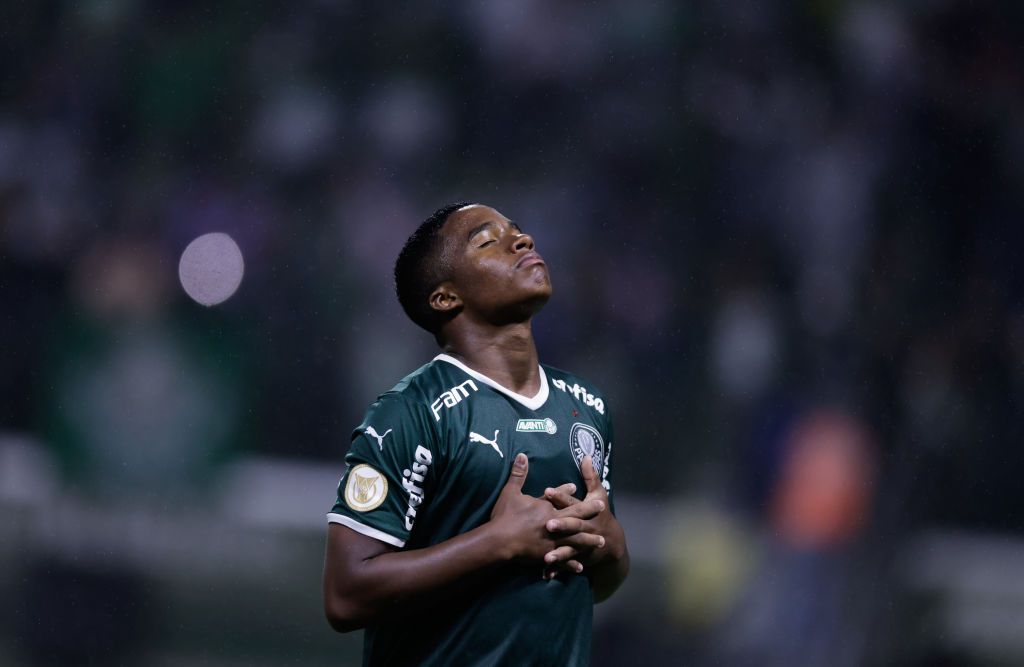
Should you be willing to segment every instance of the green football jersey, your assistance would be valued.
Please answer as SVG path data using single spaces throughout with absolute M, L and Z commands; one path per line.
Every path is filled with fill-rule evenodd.
M 591 456 L 614 509 L 610 473 L 612 427 L 605 399 L 575 376 L 547 366 L 540 366 L 541 387 L 533 398 L 516 394 L 444 353 L 399 382 L 375 402 L 354 434 L 337 500 L 327 519 L 402 549 L 416 549 L 439 543 L 484 524 L 509 476 L 514 457 L 522 451 L 530 461 L 523 492 L 539 498 L 545 489 L 574 481 L 579 499 L 586 493 L 580 470 L 584 456 Z M 365 629 L 363 665 L 585 665 L 589 663 L 593 600 L 587 577 L 565 573 L 548 582 L 542 579 L 542 564 L 511 564 L 497 570 L 470 593 L 441 597 L 423 613 L 393 616 Z

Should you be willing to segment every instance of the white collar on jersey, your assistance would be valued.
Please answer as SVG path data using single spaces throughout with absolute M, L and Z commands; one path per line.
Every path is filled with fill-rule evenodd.
M 441 360 L 456 366 L 472 377 L 515 400 L 531 410 L 537 410 L 546 402 L 549 392 L 548 382 L 543 367 L 538 366 L 540 378 L 540 387 L 536 395 L 532 397 L 524 396 L 508 389 L 492 379 L 470 368 L 454 357 L 442 353 L 436 356 L 433 360 Z

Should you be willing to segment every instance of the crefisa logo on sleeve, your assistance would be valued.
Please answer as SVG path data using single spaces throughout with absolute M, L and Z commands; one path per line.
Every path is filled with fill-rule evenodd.
M 408 505 L 404 523 L 407 530 L 412 530 L 417 514 L 417 510 L 425 500 L 425 492 L 423 486 L 427 473 L 432 462 L 432 453 L 424 446 L 418 445 L 414 454 L 414 460 L 409 468 L 403 470 L 402 486 L 409 493 Z
M 528 432 L 554 434 L 557 432 L 557 426 L 553 419 L 548 418 L 542 419 L 519 419 L 517 423 L 516 432 Z
M 582 471 L 582 460 L 589 455 L 592 459 L 594 469 L 600 477 L 604 470 L 605 449 L 602 437 L 596 429 L 589 425 L 577 422 L 572 426 L 570 434 L 570 449 L 577 466 Z

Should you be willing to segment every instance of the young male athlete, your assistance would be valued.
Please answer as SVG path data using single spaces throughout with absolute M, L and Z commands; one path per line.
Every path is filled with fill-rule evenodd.
M 593 604 L 609 597 L 626 577 L 630 562 L 623 532 L 613 513 L 610 467 L 613 431 L 604 397 L 575 375 L 539 364 L 530 319 L 547 302 L 552 290 L 548 270 L 529 235 L 493 208 L 463 202 L 439 209 L 408 239 L 394 267 L 398 297 L 409 318 L 433 334 L 444 352 L 379 397 L 354 433 L 336 503 L 330 513 L 323 585 L 326 616 L 341 633 L 365 626 L 364 665 L 588 665 Z

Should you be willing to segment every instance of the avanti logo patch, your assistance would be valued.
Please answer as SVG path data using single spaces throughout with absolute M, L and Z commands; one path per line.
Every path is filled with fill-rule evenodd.
M 528 432 L 554 434 L 557 432 L 557 425 L 550 417 L 543 419 L 519 419 L 517 425 L 516 432 Z

